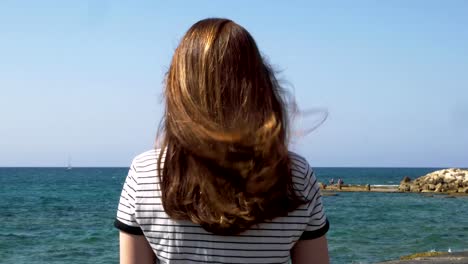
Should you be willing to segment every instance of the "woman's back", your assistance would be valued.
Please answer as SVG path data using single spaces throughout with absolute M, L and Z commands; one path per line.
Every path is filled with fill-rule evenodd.
M 328 222 L 323 211 L 321 197 L 317 181 L 312 170 L 305 159 L 295 153 L 290 153 L 295 188 L 299 194 L 309 201 L 284 217 L 278 217 L 266 222 L 261 223 L 238 235 L 232 236 L 224 236 L 216 235 L 205 230 L 201 226 L 185 220 L 173 220 L 166 214 L 162 205 L 157 166 L 159 150 L 151 150 L 138 155 L 133 161 L 128 176 L 124 185 L 117 215 L 116 226 L 123 231 L 137 235 L 142 234 L 146 237 L 158 260 L 162 263 L 188 263 L 186 261 L 204 263 L 287 263 L 290 258 L 290 251 L 299 239 L 314 239 L 322 236 L 328 231 Z
M 313 259 L 328 260 L 326 240 L 323 236 L 328 229 L 328 223 L 324 214 L 318 185 L 312 170 L 304 159 L 288 151 L 289 119 L 287 100 L 273 70 L 263 58 L 253 38 L 247 30 L 229 19 L 205 19 L 194 24 L 183 37 L 174 54 L 165 82 L 165 111 L 159 132 L 159 148 L 165 150 L 163 155 L 157 150 L 146 152 L 134 159 L 123 189 L 115 224 L 121 231 L 121 263 L 151 263 L 155 255 L 161 262 L 248 263 L 286 263 L 291 254 L 293 259 Z

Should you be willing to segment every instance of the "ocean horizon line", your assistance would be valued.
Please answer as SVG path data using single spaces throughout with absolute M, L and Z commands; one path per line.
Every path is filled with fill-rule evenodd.
M 468 166 L 464 167 L 464 166 L 410 166 L 354 166 L 312 166 L 313 168 L 318 169 L 326 169 L 330 168 L 337 169 L 444 169 L 453 168 L 468 169 Z M 62 168 L 67 170 L 69 168 L 66 166 L 0 166 L 0 168 L 28 168 L 32 169 L 36 168 L 47 169 L 58 169 Z M 74 166 L 70 169 L 86 169 L 113 168 L 111 169 L 118 168 L 129 168 L 129 166 Z

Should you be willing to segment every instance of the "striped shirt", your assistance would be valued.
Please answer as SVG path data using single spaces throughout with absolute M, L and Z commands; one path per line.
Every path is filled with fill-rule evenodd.
M 205 231 L 201 226 L 185 220 L 173 220 L 166 214 L 162 205 L 157 166 L 159 150 L 150 150 L 137 156 L 133 161 L 123 187 L 114 225 L 122 231 L 132 234 L 145 236 L 153 250 L 159 263 L 288 263 L 290 259 L 290 251 L 296 242 L 301 239 L 314 239 L 322 236 L 328 231 L 329 225 L 322 206 L 322 201 L 319 186 L 313 171 L 306 160 L 297 154 L 291 153 L 293 182 L 295 190 L 308 201 L 284 217 L 279 217 L 256 225 L 238 235 L 232 236 L 221 236 Z

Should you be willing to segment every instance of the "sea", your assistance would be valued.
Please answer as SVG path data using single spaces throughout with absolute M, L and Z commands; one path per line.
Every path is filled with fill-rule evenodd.
M 75 264 L 82 263 L 118 263 L 118 231 L 113 227 L 113 223 L 120 193 L 128 168 L 74 168 L 70 170 L 63 168 L 0 168 L 0 263 L 46 263 L 50 264 L 59 263 Z M 361 193 L 355 192 L 323 197 L 326 213 L 331 225 L 328 234 L 328 238 L 331 263 L 375 263 L 418 252 L 435 251 L 468 251 L 468 197 L 450 198 L 444 195 L 426 195 L 410 193 Z M 315 172 L 319 180 L 323 182 L 340 178 L 347 184 L 397 185 L 404 176 L 415 178 L 436 170 L 436 168 L 316 168 Z

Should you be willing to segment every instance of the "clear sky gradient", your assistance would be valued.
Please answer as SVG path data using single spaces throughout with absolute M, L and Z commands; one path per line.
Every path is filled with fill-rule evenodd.
M 306 156 L 313 166 L 468 167 L 468 1 L 190 1 L 32 1 L 0 1 L 0 166 L 65 166 L 70 155 L 74 166 L 128 166 L 133 156 L 151 148 L 162 111 L 161 97 L 163 77 L 168 68 L 172 54 L 184 32 L 195 22 L 206 17 L 224 17 L 232 19 L 249 30 L 270 62 L 282 71 L 281 78 L 290 83 L 299 104 L 304 109 L 322 107 L 329 109 L 329 118 L 321 127 L 305 137 L 296 139 L 293 148 Z M 307 127 L 314 123 L 314 117 L 307 117 L 301 125 Z

